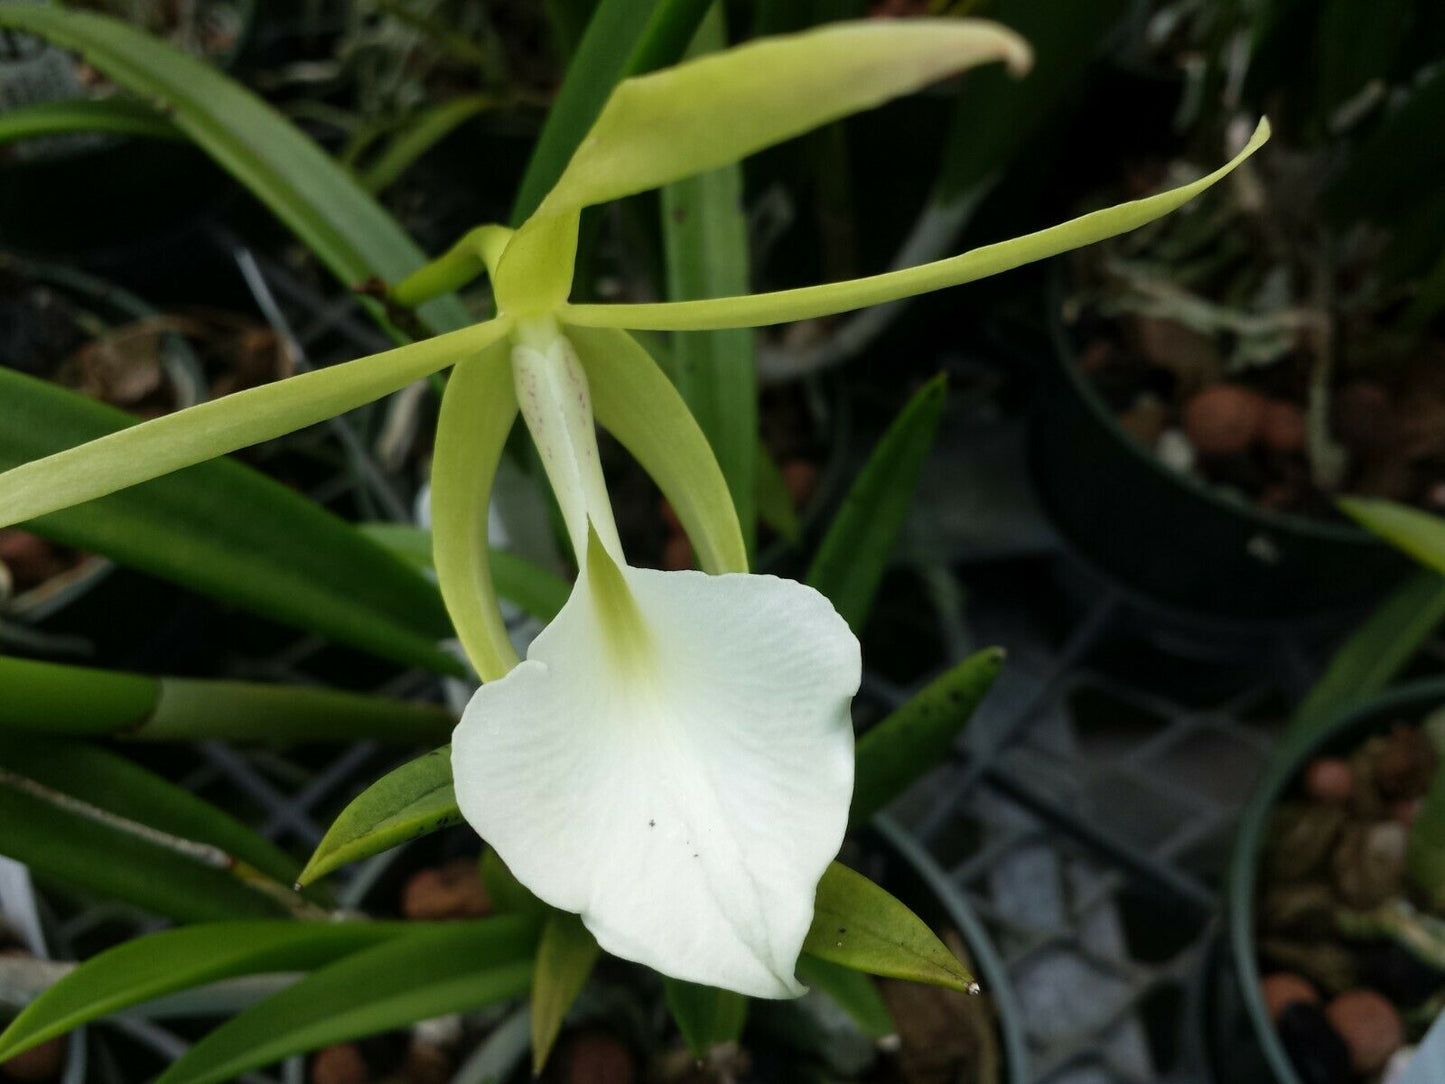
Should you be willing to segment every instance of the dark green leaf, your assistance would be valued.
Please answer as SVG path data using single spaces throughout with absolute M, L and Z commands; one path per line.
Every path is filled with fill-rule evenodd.
M 553 910 L 547 916 L 538 947 L 531 999 L 531 1018 L 534 1076 L 540 1076 L 568 1012 L 585 985 L 601 952 L 597 942 L 575 914 Z
M 596 119 L 612 90 L 624 78 L 671 64 L 683 54 L 711 0 L 601 0 L 572 59 L 534 150 L 514 203 L 512 221 L 515 226 L 531 215 L 562 173 L 571 156 Z
M 758 519 L 789 543 L 796 543 L 801 539 L 802 527 L 798 512 L 781 470 L 765 447 L 760 446 L 756 454 L 757 472 L 755 491 Z
M 7 693 L 0 707 L 0 735 L 9 729 L 61 736 L 113 736 L 129 740 L 168 741 L 187 739 L 300 742 L 369 739 L 415 743 L 445 740 L 456 720 L 442 708 L 430 704 L 299 686 L 141 676 L 67 665 L 0 657 L 0 686 Z
M 519 915 L 468 922 L 424 926 L 329 965 L 229 1021 L 201 1040 L 160 1076 L 155 1084 L 217 1084 L 298 1053 L 398 1028 L 441 1015 L 480 1008 L 525 993 L 531 981 L 538 930 L 537 920 Z
M 1004 651 L 993 647 L 977 653 L 957 664 L 867 732 L 858 742 L 855 787 L 849 822 L 855 826 L 865 822 L 927 770 L 947 759 L 957 735 L 991 687 L 1004 661 Z
M 1388 596 L 1336 651 L 1325 669 L 1295 713 L 1290 728 L 1291 736 L 1306 732 L 1343 710 L 1346 705 L 1367 699 L 1384 689 L 1413 657 L 1428 635 L 1445 620 L 1445 576 L 1432 572 L 1420 572 Z
M 191 926 L 125 942 L 86 961 L 29 1005 L 0 1037 L 0 1061 L 93 1020 L 172 993 L 246 975 L 309 970 L 417 928 L 413 923 L 241 921 Z
M 804 942 L 804 951 L 824 960 L 858 971 L 966 991 L 974 985 L 972 976 L 925 923 L 891 895 L 865 877 L 835 862 L 828 867 L 819 885 L 813 923 Z
M 713 1047 L 737 1041 L 741 1036 L 747 1017 L 748 998 L 730 991 L 665 977 L 664 986 L 666 1003 L 691 1053 L 699 1060 L 704 1059 Z
M 443 746 L 390 772 L 367 788 L 338 815 L 297 880 L 302 885 L 308 884 L 346 864 L 376 854 L 407 841 L 461 821 L 452 783 L 450 746 Z
M 379 193 L 391 186 L 429 150 L 443 140 L 467 120 L 493 106 L 494 102 L 490 95 L 475 94 L 460 97 L 423 109 L 393 138 L 383 153 L 362 172 L 361 181 L 368 192 Z
M 746 542 L 751 549 L 755 523 L 758 444 L 757 363 L 754 330 L 744 328 L 676 335 L 668 359 L 668 373 L 711 444 L 732 495 Z M 750 286 L 750 261 L 740 165 L 735 164 L 670 184 L 662 189 L 661 207 L 668 296 L 674 300 L 746 294 Z M 698 55 L 726 48 L 727 40 L 721 6 L 714 5 L 698 32 L 689 54 Z
M 91 65 L 128 90 L 155 103 L 172 122 L 271 209 L 347 287 L 375 278 L 397 282 L 423 263 L 425 257 L 394 220 L 337 162 L 262 99 L 200 60 L 117 19 L 46 5 L 0 2 L 0 27 L 34 33 L 64 48 L 76 50 Z M 470 321 L 457 299 L 445 296 L 417 310 L 433 332 L 455 329 Z
M 920 472 L 931 447 L 943 409 L 947 385 L 942 374 L 920 388 L 886 432 L 855 481 L 819 547 L 807 575 L 807 582 L 828 597 L 856 632 L 864 625 L 910 506 Z
M 223 459 L 204 463 L 85 504 L 40 517 L 26 525 L 43 536 L 92 552 L 282 622 L 317 631 L 337 641 L 413 665 L 459 674 L 466 668 L 434 646 L 452 630 L 436 588 L 338 518 L 294 492 L 239 463 Z M 122 429 L 135 421 L 123 412 L 13 370 L 0 368 L 0 468 L 6 470 Z
M 871 1039 L 880 1040 L 896 1033 L 894 1022 L 873 979 L 863 973 L 804 953 L 798 961 L 797 974 L 799 979 L 808 986 L 825 994 L 841 1007 Z
M 183 134 L 170 122 L 145 103 L 127 98 L 105 98 L 64 101 L 41 101 L 0 112 L 0 145 L 17 140 L 81 132 L 98 132 L 174 140 L 184 138 Z

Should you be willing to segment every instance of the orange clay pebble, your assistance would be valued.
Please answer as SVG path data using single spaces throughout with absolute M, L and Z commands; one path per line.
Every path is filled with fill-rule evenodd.
M 1366 989 L 1355 989 L 1340 994 L 1325 1007 L 1326 1019 L 1344 1041 L 1348 1049 L 1354 1071 L 1362 1075 L 1371 1075 L 1381 1070 L 1404 1042 L 1404 1029 L 1400 1015 L 1393 1005 L 1379 993 Z
M 1304 784 L 1307 795 L 1320 801 L 1341 802 L 1350 799 L 1354 789 L 1354 771 L 1349 762 L 1341 758 L 1320 757 L 1312 761 L 1306 771 Z
M 450 861 L 441 867 L 419 870 L 407 883 L 403 892 L 402 911 L 405 918 L 422 921 L 479 918 L 489 913 L 489 902 L 481 880 L 477 860 L 472 858 L 463 858 Z
M 1278 452 L 1296 452 L 1302 449 L 1306 441 L 1306 424 L 1304 412 L 1293 403 L 1282 400 L 1268 400 L 1263 416 L 1262 439 L 1266 446 Z
M 369 1070 L 357 1046 L 347 1043 L 323 1048 L 313 1056 L 310 1068 L 310 1079 L 313 1084 L 366 1084 L 370 1079 Z
M 675 571 L 692 569 L 694 565 L 694 556 L 692 547 L 686 535 L 680 532 L 675 532 L 669 537 L 664 546 L 662 560 L 664 571 Z
M 1293 973 L 1278 972 L 1264 976 L 1261 982 L 1261 991 L 1270 1019 L 1277 1019 L 1284 1010 L 1295 1004 L 1318 1005 L 1320 996 L 1309 981 Z
M 1413 826 L 1419 814 L 1423 799 L 1417 798 L 1398 800 L 1391 805 L 1391 815 L 1394 820 L 1408 828 Z
M 1267 401 L 1262 395 L 1248 388 L 1232 384 L 1218 384 L 1195 394 L 1184 406 L 1182 419 L 1185 432 L 1191 443 L 1199 453 L 1208 456 L 1232 455 L 1246 451 L 1260 435 L 1265 417 Z

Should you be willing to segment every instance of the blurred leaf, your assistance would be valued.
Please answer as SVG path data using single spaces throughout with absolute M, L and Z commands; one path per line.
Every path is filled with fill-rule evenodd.
M 624 78 L 673 63 L 681 56 L 712 0 L 602 0 L 592 13 L 536 143 L 514 203 L 512 221 L 518 225 L 532 214 L 563 172 L 576 149 L 590 129 L 616 84 Z
M 113 736 L 132 741 L 172 741 L 184 739 L 304 742 L 362 739 L 420 742 L 443 740 L 455 725 L 455 718 L 437 705 L 303 686 L 142 676 L 53 663 L 0 657 L 0 688 L 5 689 L 5 702 L 0 707 L 0 736 L 7 730 L 36 732 L 58 736 Z
M 1411 10 L 1416 0 L 1377 0 L 1366 6 L 1351 0 L 1323 0 L 1320 7 L 1312 58 L 1317 74 L 1317 106 L 1320 124 L 1327 125 L 1330 115 L 1373 81 L 1387 79 L 1399 48 L 1409 28 Z
M 481 879 L 494 912 L 498 914 L 529 914 L 541 920 L 551 913 L 551 909 L 520 883 L 493 849 L 489 848 L 482 853 L 479 865 Z
M 1437 911 L 1445 906 L 1445 772 L 1437 771 L 1428 792 L 1410 829 L 1407 851 L 1407 866 L 1409 878 L 1415 888 L 1423 891 L 1430 907 Z
M 570 595 L 571 585 L 559 576 L 510 551 L 490 548 L 491 575 L 497 594 L 539 620 L 548 621 L 555 617 Z M 433 538 L 430 531 L 415 525 L 379 522 L 363 524 L 358 527 L 364 534 L 413 567 L 430 573 L 434 566 Z
M 1433 572 L 1422 572 L 1413 577 L 1389 595 L 1337 650 L 1293 716 L 1290 726 L 1290 736 L 1310 732 L 1320 723 L 1342 710 L 1345 705 L 1366 700 L 1384 689 L 1408 663 L 1431 632 L 1445 620 L 1445 577 Z
M 444 672 L 465 672 L 462 666 L 434 645 L 451 630 L 436 589 L 333 515 L 285 487 L 235 461 L 217 460 L 107 496 L 85 506 L 54 512 L 26 525 L 47 538 L 95 553 L 277 621 L 317 631 L 334 640 L 390 658 Z M 109 434 L 137 433 L 130 415 L 12 370 L 0 367 L 0 468 L 13 468 Z M 98 476 L 125 484 L 109 456 L 133 454 L 109 444 L 71 452 L 76 490 L 95 489 Z M 35 498 L 49 504 L 62 486 L 48 469 L 30 469 Z M 17 490 L 0 474 L 1 508 L 17 497 Z M 105 470 L 92 470 L 103 459 Z
M 894 1022 L 873 979 L 861 972 L 805 954 L 798 960 L 797 977 L 808 986 L 827 995 L 847 1013 L 868 1037 L 876 1041 L 897 1033 Z
M 347 922 L 241 921 L 208 924 L 161 932 L 121 943 L 86 961 L 29 1005 L 0 1037 L 0 1061 L 86 1023 L 166 995 L 245 975 L 310 970 L 418 928 L 410 923 Z
M 748 998 L 730 991 L 671 978 L 664 976 L 664 991 L 666 1004 L 694 1058 L 702 1062 L 713 1047 L 735 1042 L 740 1038 L 747 1018 Z
M 123 757 L 99 747 L 77 742 L 43 740 L 27 735 L 0 735 L 0 767 L 35 783 L 119 817 L 188 841 L 208 844 L 289 888 L 298 873 L 299 865 L 274 844 L 208 802 Z
M 705 436 L 679 394 L 649 354 L 630 335 L 611 329 L 564 328 L 587 375 L 597 422 L 611 433 L 654 480 L 678 517 L 696 553 L 700 567 L 712 574 L 747 571 L 747 554 L 730 491 Z
M 173 140 L 186 138 L 180 130 L 146 103 L 129 98 L 78 99 L 66 101 L 42 101 L 10 108 L 0 114 L 0 145 L 23 139 L 83 132 L 98 132 Z
M 990 647 L 959 662 L 865 733 L 857 745 L 857 770 L 849 823 L 856 826 L 865 822 L 925 772 L 949 759 L 954 740 L 991 687 L 1004 662 L 1004 650 Z
M 821 543 L 805 580 L 830 600 L 856 633 L 864 626 L 912 500 L 917 481 L 934 440 L 945 402 L 946 380 L 941 374 L 924 385 L 911 399 L 877 445 L 855 481 Z
M 534 1076 L 540 1076 L 562 1027 L 565 1017 L 585 985 L 600 955 L 600 948 L 592 935 L 583 925 L 579 916 L 553 909 L 547 916 L 538 947 L 531 999 L 532 1067 Z
M 819 885 L 814 919 L 802 949 L 823 960 L 858 971 L 966 991 L 973 985 L 973 977 L 921 919 L 879 886 L 853 870 L 834 862 L 827 868 Z
M 356 286 L 374 277 L 387 281 L 398 281 L 424 262 L 424 256 L 395 221 L 336 161 L 261 98 L 200 60 L 117 19 L 46 5 L 0 2 L 0 27 L 36 34 L 59 46 L 80 52 L 86 62 L 128 90 L 148 100 L 276 214 L 303 241 L 346 287 Z M 419 310 L 419 315 L 432 332 L 451 330 L 470 322 L 466 311 L 457 299 L 445 296 Z
M 434 561 L 438 582 L 467 657 L 483 681 L 499 680 L 519 662 L 498 605 L 488 543 L 488 520 L 493 482 L 518 411 L 508 346 L 503 342 L 458 363 L 444 393 L 435 436 L 432 463 L 432 530 Z
M 36 875 L 103 898 L 119 900 L 185 922 L 284 916 L 292 910 L 290 890 L 240 866 L 222 844 L 237 846 L 275 871 L 291 865 L 271 845 L 183 790 L 113 755 L 77 744 L 57 753 L 33 738 L 9 739 L 0 748 L 0 853 L 28 865 Z M 25 768 L 67 785 L 65 790 L 27 777 Z M 117 809 L 100 808 L 91 798 L 110 798 Z M 211 838 L 199 840 L 181 837 L 184 829 Z
M 1445 574 L 1445 519 L 1419 509 L 1385 500 L 1350 497 L 1337 498 L 1338 506 L 1355 521 L 1428 568 Z
M 793 497 L 787 486 L 783 473 L 766 448 L 760 445 L 756 454 L 757 471 L 755 484 L 758 518 L 787 542 L 795 544 L 801 539 L 802 527 L 798 512 L 793 503 Z
M 491 95 L 473 94 L 458 97 L 423 109 L 410 119 L 405 128 L 394 136 L 384 151 L 360 173 L 360 182 L 370 193 L 379 193 L 390 187 L 424 155 L 469 119 L 495 105 Z
M 538 927 L 535 919 L 512 916 L 418 927 L 379 945 L 357 952 L 319 970 L 215 1029 L 158 1076 L 156 1084 L 217 1084 L 298 1053 L 391 1030 L 450 1013 L 476 1009 L 523 994 L 530 985 Z
M 668 359 L 668 373 L 712 447 L 732 495 L 745 542 L 751 548 L 755 531 L 758 442 L 757 362 L 754 333 L 750 328 L 676 335 Z M 661 208 L 668 297 L 675 300 L 747 293 L 750 285 L 750 262 L 740 166 L 734 164 L 672 183 L 662 189 Z M 727 47 L 727 38 L 721 7 L 715 4 L 696 35 L 689 56 L 701 55 Z
M 443 746 L 388 773 L 361 793 L 337 816 L 296 881 L 305 886 L 344 865 L 374 855 L 407 841 L 461 821 L 452 783 L 450 746 Z

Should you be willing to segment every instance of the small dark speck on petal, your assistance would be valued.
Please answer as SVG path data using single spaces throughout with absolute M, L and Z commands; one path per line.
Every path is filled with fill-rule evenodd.
M 654 819 L 649 819 L 648 824 L 649 828 L 654 827 L 656 823 Z

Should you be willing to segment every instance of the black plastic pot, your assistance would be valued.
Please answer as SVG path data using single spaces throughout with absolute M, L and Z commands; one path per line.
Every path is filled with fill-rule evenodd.
M 1060 315 L 1060 289 L 1052 289 L 1048 325 L 1050 348 L 1039 366 L 1039 386 L 1030 447 L 1031 468 L 1038 493 L 1058 529 L 1090 564 L 1152 600 L 1208 617 L 1268 621 L 1318 617 L 1369 604 L 1406 572 L 1406 561 L 1359 527 L 1272 512 L 1234 500 L 1201 481 L 1168 468 L 1120 427 L 1108 406 L 1084 378 Z
M 1337 714 L 1281 747 L 1242 816 L 1231 863 L 1228 890 L 1228 961 L 1220 970 L 1221 978 L 1232 971 L 1234 988 L 1219 990 L 1212 1000 L 1216 1011 L 1213 1022 L 1214 1076 L 1222 1084 L 1248 1084 L 1271 1078 L 1279 1084 L 1302 1084 L 1276 1031 L 1263 1002 L 1255 944 L 1254 909 L 1259 862 L 1272 811 L 1308 763 L 1316 757 L 1353 748 L 1371 734 L 1404 717 L 1417 719 L 1445 702 L 1445 678 L 1406 684 Z M 1240 1002 L 1262 1056 L 1241 1049 L 1237 1006 Z M 1267 1076 L 1247 1068 L 1262 1062 Z

